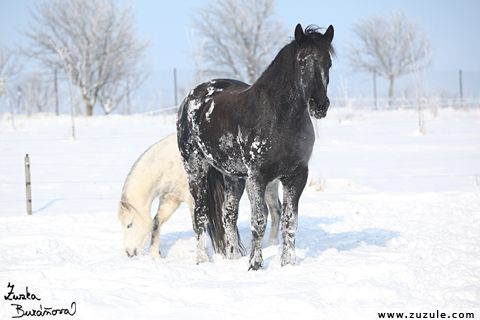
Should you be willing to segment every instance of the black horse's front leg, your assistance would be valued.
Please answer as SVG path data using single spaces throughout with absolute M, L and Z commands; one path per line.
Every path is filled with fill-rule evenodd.
M 298 222 L 298 203 L 307 181 L 308 177 L 308 167 L 300 168 L 291 177 L 281 180 L 284 187 L 282 222 L 283 244 L 283 249 L 281 259 L 281 266 L 289 265 L 296 265 L 295 244 L 295 239 Z
M 268 210 L 265 201 L 265 192 L 266 184 L 259 179 L 249 178 L 247 182 L 250 194 L 251 210 L 251 219 L 252 241 L 252 246 L 250 258 L 249 270 L 255 270 L 263 269 L 262 245 L 267 223 L 267 218 Z

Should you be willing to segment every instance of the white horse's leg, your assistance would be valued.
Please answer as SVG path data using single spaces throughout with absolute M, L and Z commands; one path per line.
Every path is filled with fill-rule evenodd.
M 271 218 L 271 227 L 270 234 L 267 246 L 275 245 L 279 244 L 278 236 L 279 234 L 280 218 L 282 209 L 282 205 L 279 199 L 279 181 L 280 180 L 276 179 L 269 183 L 266 188 L 266 192 L 265 196 L 266 202 L 268 206 Z
M 189 208 L 189 209 L 191 216 L 192 222 L 192 226 L 193 230 L 195 233 L 196 235 L 196 230 L 194 214 L 194 210 L 193 199 L 190 194 L 190 190 L 189 192 L 187 188 L 188 195 L 187 193 L 185 198 L 189 199 L 186 202 Z
M 255 176 L 247 178 L 247 183 L 250 195 L 251 211 L 252 248 L 250 257 L 249 270 L 255 271 L 263 268 L 262 243 L 266 228 L 268 211 L 265 201 L 265 193 L 266 185 L 259 176 Z
M 161 258 L 159 239 L 160 231 L 161 227 L 171 216 L 178 208 L 182 201 L 174 197 L 167 196 L 160 199 L 160 204 L 156 215 L 154 219 L 154 224 L 153 224 L 151 241 L 150 252 L 150 256 L 154 259 Z
M 284 266 L 288 264 L 292 265 L 296 265 L 295 246 L 295 237 L 298 224 L 298 207 L 299 199 L 305 187 L 308 176 L 308 167 L 297 168 L 296 175 L 286 178 L 281 180 L 284 187 L 282 222 L 283 244 L 283 249 L 281 257 L 281 266 Z
M 278 235 L 279 237 L 280 222 L 282 209 L 282 205 L 279 198 L 279 180 L 275 179 L 267 185 L 265 193 L 265 200 L 268 206 L 271 218 L 271 229 L 269 238 L 267 246 L 275 245 L 279 244 Z M 251 241 L 246 250 L 250 253 L 252 248 L 252 243 Z M 247 194 L 250 201 L 250 194 L 247 186 Z
M 238 239 L 237 226 L 239 203 L 245 187 L 245 180 L 227 176 L 224 176 L 226 193 L 222 213 L 222 219 L 225 231 L 225 251 L 227 259 L 235 259 L 240 256 Z

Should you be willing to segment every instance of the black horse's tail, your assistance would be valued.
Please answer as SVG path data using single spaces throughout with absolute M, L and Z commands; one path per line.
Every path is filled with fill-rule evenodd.
M 208 203 L 207 218 L 207 231 L 212 243 L 213 248 L 215 253 L 220 253 L 226 256 L 225 234 L 225 230 L 222 215 L 222 210 L 225 197 L 225 187 L 223 174 L 216 169 L 210 166 L 207 176 L 207 199 Z M 240 238 L 240 234 L 237 227 L 236 231 L 238 241 L 239 251 L 243 256 L 246 252 Z

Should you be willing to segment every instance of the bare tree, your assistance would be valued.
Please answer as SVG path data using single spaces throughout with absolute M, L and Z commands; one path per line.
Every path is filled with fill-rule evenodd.
M 98 102 L 106 114 L 108 114 L 118 107 L 123 100 L 130 95 L 131 92 L 139 88 L 141 84 L 145 81 L 149 73 L 145 69 L 147 65 L 140 65 L 134 62 L 132 65 L 125 65 L 121 68 L 117 68 L 113 71 L 111 79 L 98 91 Z
M 74 106 L 72 88 L 72 69 L 71 65 L 67 62 L 67 59 L 70 54 L 70 53 L 66 47 L 61 48 L 54 43 L 52 41 L 51 45 L 60 58 L 62 62 L 63 68 L 67 75 L 68 79 L 69 89 L 70 111 L 72 126 L 72 138 L 75 139 L 75 135 L 74 114 Z
M 204 79 L 205 68 L 203 64 L 204 47 L 206 42 L 206 38 L 204 37 L 201 42 L 197 44 L 195 40 L 195 29 L 187 29 L 187 38 L 192 58 L 195 65 L 196 75 L 194 79 L 195 83 L 201 83 Z
M 7 93 L 7 88 L 8 80 L 15 76 L 19 74 L 22 68 L 18 61 L 17 57 L 18 57 L 15 53 L 4 45 L 0 43 L 0 95 Z
M 24 76 L 21 80 L 21 88 L 22 96 L 26 103 L 25 109 L 27 113 L 44 112 L 48 111 L 49 105 L 53 104 L 53 88 L 52 84 L 44 75 L 41 71 L 37 70 L 33 70 Z
M 419 68 L 428 62 L 423 60 L 424 57 L 423 52 L 431 50 L 431 43 L 427 38 L 426 32 L 418 27 L 414 22 L 408 20 L 404 11 L 392 11 L 389 21 L 382 15 L 375 14 L 354 24 L 353 32 L 358 38 L 358 42 L 350 42 L 347 49 L 347 56 L 351 65 L 355 70 L 362 71 L 373 72 L 389 80 L 389 92 L 388 105 L 391 106 L 394 90 L 394 82 L 396 78 L 410 72 L 412 64 L 416 63 Z
M 197 10 L 193 18 L 194 26 L 205 39 L 201 47 L 202 57 L 210 67 L 207 71 L 213 75 L 222 73 L 240 80 L 248 80 L 251 84 L 258 78 L 274 57 L 283 41 L 288 39 L 285 27 L 274 19 L 275 0 L 217 0 L 213 3 L 209 3 L 204 7 Z
M 105 113 L 111 112 L 126 95 L 125 90 L 133 90 L 139 87 L 148 75 L 145 55 L 148 44 L 139 41 L 131 6 L 120 7 L 115 0 L 53 0 L 48 2 L 43 2 L 36 7 L 36 12 L 32 12 L 33 23 L 26 34 L 32 42 L 32 46 L 24 51 L 30 56 L 37 58 L 47 67 L 60 69 L 67 73 L 66 66 L 70 68 L 73 83 L 79 87 L 86 107 L 86 114 L 91 115 L 100 96 Z M 65 56 L 66 61 L 62 61 L 59 52 L 69 52 Z

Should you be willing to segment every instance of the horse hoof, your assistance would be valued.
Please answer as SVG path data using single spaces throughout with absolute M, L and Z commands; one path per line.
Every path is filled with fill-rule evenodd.
M 240 252 L 237 250 L 233 250 L 233 249 L 231 250 L 227 250 L 227 253 L 225 257 L 229 260 L 236 260 L 240 258 L 241 256 Z
M 295 266 L 296 264 L 296 258 L 290 259 L 285 259 L 283 256 L 281 259 L 281 267 L 283 267 L 287 265 L 290 265 Z
M 263 270 L 263 262 L 259 262 L 257 261 L 252 264 L 253 263 L 251 263 L 248 269 L 248 271 L 252 270 L 254 271 Z
M 150 256 L 153 260 L 160 259 L 161 257 L 161 255 L 158 248 L 150 247 Z
M 211 261 L 209 255 L 207 254 L 198 254 L 196 260 L 196 265 L 203 264 L 201 263 L 209 262 Z

